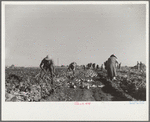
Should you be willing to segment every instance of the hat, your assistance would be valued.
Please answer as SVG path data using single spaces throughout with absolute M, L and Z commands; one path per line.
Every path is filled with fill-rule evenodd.
M 110 57 L 114 57 L 117 58 L 113 53 Z
M 48 55 L 45 57 L 45 60 L 51 60 L 52 57 Z

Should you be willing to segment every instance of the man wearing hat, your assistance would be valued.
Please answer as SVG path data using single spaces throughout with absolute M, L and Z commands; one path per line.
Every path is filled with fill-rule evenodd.
M 118 63 L 117 58 L 115 55 L 111 55 L 107 61 L 106 67 L 107 69 L 108 78 L 111 80 L 116 80 L 117 73 L 116 72 L 116 63 Z
M 72 70 L 73 72 L 73 76 L 75 73 L 75 68 L 77 65 L 77 63 L 76 62 L 72 62 L 68 67 L 67 71 L 68 71 Z
M 55 76 L 54 72 L 55 72 L 53 60 L 50 58 L 51 57 L 47 55 L 41 62 L 40 66 L 41 70 L 41 73 L 39 74 L 42 74 L 42 71 L 44 73 L 42 77 L 43 78 L 47 73 L 49 69 L 51 76 L 52 79 L 53 77 L 54 74 Z M 40 76 L 41 78 L 41 75 Z M 52 80 L 52 81 L 53 81 L 54 80 Z M 52 83 L 53 85 L 53 82 Z

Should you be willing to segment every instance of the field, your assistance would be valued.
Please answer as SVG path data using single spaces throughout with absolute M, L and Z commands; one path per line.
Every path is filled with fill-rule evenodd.
M 38 76 L 40 69 L 38 68 L 20 68 L 14 67 L 16 68 L 6 68 L 5 71 L 5 101 L 22 102 L 20 101 L 29 102 L 38 102 L 43 101 L 41 102 L 56 101 L 145 101 L 146 99 L 146 70 L 142 71 L 137 71 L 137 69 L 128 67 L 122 67 L 119 71 L 117 68 L 117 75 L 118 73 L 117 80 L 115 81 L 111 81 L 107 80 L 107 77 L 106 70 L 83 69 L 79 67 L 76 71 L 74 76 L 73 78 L 72 72 L 66 72 L 67 68 L 65 67 L 57 67 L 56 70 L 56 75 L 53 79 L 53 85 L 51 85 L 51 81 L 52 79 L 51 80 L 48 74 L 44 79 L 40 79 Z

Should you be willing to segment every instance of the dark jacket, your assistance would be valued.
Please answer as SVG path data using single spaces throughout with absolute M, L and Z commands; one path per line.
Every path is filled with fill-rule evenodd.
M 72 69 L 70 70 L 75 70 L 75 68 L 77 64 L 74 62 L 73 62 L 69 65 L 68 70 Z
M 41 62 L 40 67 L 41 69 L 45 69 L 46 70 L 50 68 L 53 68 L 53 63 L 54 65 L 53 60 L 46 60 L 46 58 L 44 58 Z
M 112 78 L 116 76 L 117 75 L 116 70 L 116 63 L 118 63 L 116 59 L 116 57 L 110 57 L 108 60 L 106 65 L 108 77 L 112 80 Z

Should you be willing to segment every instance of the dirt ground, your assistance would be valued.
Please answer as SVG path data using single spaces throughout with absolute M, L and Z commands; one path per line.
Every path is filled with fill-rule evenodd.
M 51 80 L 48 76 L 44 79 L 39 79 L 36 77 L 39 72 L 39 69 L 28 68 L 24 68 L 22 69 L 7 69 L 6 72 L 6 87 L 5 100 L 8 101 L 25 101 L 30 102 L 34 101 L 37 102 L 42 101 L 40 102 L 57 101 L 145 101 L 146 99 L 146 74 L 145 74 L 141 72 L 124 70 L 117 71 L 118 73 L 117 80 L 115 81 L 110 81 L 107 79 L 107 75 L 105 70 L 101 71 L 102 70 L 85 69 L 87 70 L 80 69 L 76 70 L 74 78 L 71 72 L 66 72 L 66 68 L 57 68 L 56 71 L 56 76 L 53 80 L 54 83 L 55 84 L 51 85 Z

